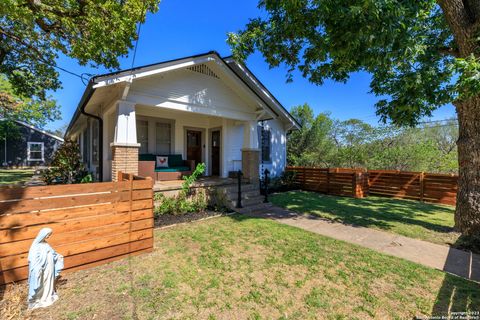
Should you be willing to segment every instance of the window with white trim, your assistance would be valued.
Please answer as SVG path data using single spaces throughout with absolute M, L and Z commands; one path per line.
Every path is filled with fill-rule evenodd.
M 139 154 L 144 154 L 148 153 L 148 121 L 142 120 L 137 120 L 136 124 L 137 130 L 137 140 L 140 144 Z
M 261 133 L 260 138 L 261 138 L 260 142 L 261 150 L 261 159 L 262 163 L 270 163 L 271 161 L 271 132 L 269 129 L 261 128 Z
M 27 155 L 27 160 L 30 161 L 43 161 L 44 159 L 44 143 L 42 142 L 28 142 Z

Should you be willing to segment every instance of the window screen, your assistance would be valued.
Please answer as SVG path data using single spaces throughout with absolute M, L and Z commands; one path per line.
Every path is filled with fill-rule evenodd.
M 270 162 L 271 162 L 271 134 L 270 130 L 262 128 L 261 131 L 261 158 L 263 163 Z
M 171 125 L 168 123 L 156 123 L 156 154 L 170 154 L 171 148 Z
M 141 145 L 139 151 L 140 154 L 144 154 L 148 153 L 148 121 L 142 120 L 137 120 L 137 140 Z

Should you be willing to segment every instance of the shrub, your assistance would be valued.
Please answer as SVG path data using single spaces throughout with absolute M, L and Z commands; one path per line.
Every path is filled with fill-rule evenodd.
M 156 193 L 154 199 L 157 205 L 155 207 L 155 216 L 166 214 L 182 214 L 203 211 L 207 208 L 207 198 L 204 190 L 197 190 L 193 191 L 191 187 L 198 178 L 205 170 L 205 163 L 199 163 L 193 173 L 189 176 L 184 177 L 180 193 L 175 197 L 167 197 L 161 193 Z
M 84 182 L 89 182 L 93 181 L 91 174 L 88 179 L 89 174 L 81 160 L 79 146 L 76 142 L 67 139 L 57 150 L 54 155 L 51 165 L 51 167 L 43 171 L 42 176 L 43 181 L 48 184 L 70 184 Z

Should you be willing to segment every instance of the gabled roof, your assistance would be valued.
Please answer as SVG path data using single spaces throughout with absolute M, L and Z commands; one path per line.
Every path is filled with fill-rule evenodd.
M 258 79 L 253 74 L 245 65 L 236 61 L 231 57 L 222 58 L 216 51 L 211 51 L 206 53 L 161 62 L 94 76 L 90 80 L 67 130 L 68 133 L 86 105 L 96 89 L 122 82 L 129 82 L 139 78 L 151 76 L 159 73 L 207 62 L 214 61 L 222 65 L 227 69 L 231 71 L 238 80 L 251 90 L 254 95 L 269 109 L 269 113 L 283 118 L 287 120 L 292 124 L 291 129 L 297 129 L 301 127 L 295 119 Z
M 52 134 L 46 131 L 35 127 L 29 124 L 22 121 L 16 120 L 11 120 L 15 122 L 17 122 L 16 123 L 29 128 L 36 131 L 48 136 L 49 136 L 62 142 L 64 142 L 64 139 L 55 135 Z M 5 121 L 8 119 L 3 118 L 0 118 L 0 121 Z

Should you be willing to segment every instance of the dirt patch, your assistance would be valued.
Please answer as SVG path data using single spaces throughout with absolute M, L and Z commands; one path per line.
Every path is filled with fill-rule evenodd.
M 204 212 L 200 212 L 181 214 L 173 215 L 175 214 L 165 214 L 155 217 L 155 227 L 163 227 L 176 224 L 190 222 L 203 219 L 214 216 L 222 215 L 226 213 L 214 211 L 206 211 Z

